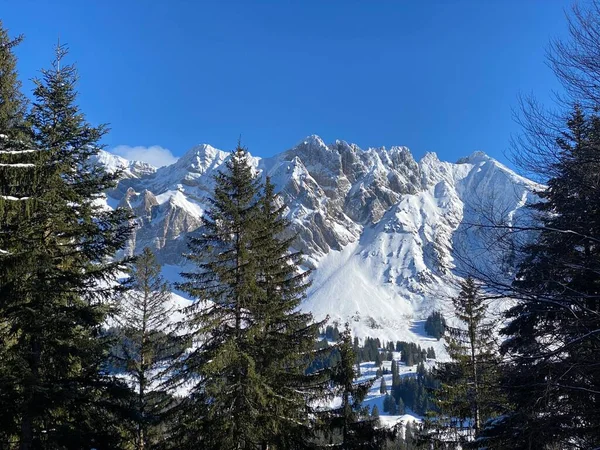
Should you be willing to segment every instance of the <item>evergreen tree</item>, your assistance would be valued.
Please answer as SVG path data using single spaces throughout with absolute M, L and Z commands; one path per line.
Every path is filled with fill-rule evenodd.
M 355 382 L 356 374 L 354 368 L 355 355 L 353 350 L 350 330 L 348 324 L 341 334 L 338 346 L 341 356 L 341 362 L 335 369 L 332 379 L 336 388 L 336 394 L 341 396 L 342 402 L 340 407 L 329 412 L 328 424 L 330 433 L 339 437 L 326 448 L 354 449 L 358 448 L 373 449 L 378 449 L 382 448 L 388 436 L 387 431 L 376 428 L 378 421 L 368 414 L 368 408 L 363 407 L 362 403 L 373 383 L 374 379 L 361 382 Z M 339 430 L 339 434 L 334 433 Z
M 379 424 L 380 414 L 377 405 L 374 405 L 371 412 L 371 416 L 374 422 L 375 427 L 376 426 Z
M 187 281 L 177 286 L 198 300 L 188 310 L 187 327 L 191 328 L 190 337 L 196 345 L 176 368 L 175 382 L 193 383 L 190 394 L 181 404 L 182 409 L 181 424 L 178 428 L 181 448 L 254 448 L 264 439 L 255 423 L 256 413 L 267 394 L 257 379 L 256 366 L 250 351 L 258 332 L 251 310 L 258 294 L 257 267 L 251 256 L 255 251 L 257 222 L 259 205 L 257 199 L 259 186 L 248 160 L 248 153 L 239 145 L 226 162 L 226 169 L 215 176 L 215 185 L 210 210 L 205 212 L 203 229 L 200 235 L 190 239 L 188 259 L 200 270 L 181 274 Z
M 278 448 L 287 448 L 301 446 L 310 430 L 313 405 L 326 395 L 329 378 L 327 370 L 306 373 L 308 363 L 331 349 L 314 350 L 314 341 L 325 321 L 314 322 L 311 314 L 300 311 L 300 306 L 309 285 L 307 279 L 309 272 L 300 270 L 303 260 L 301 252 L 289 252 L 296 236 L 289 236 L 290 222 L 284 216 L 285 206 L 275 194 L 274 186 L 267 176 L 259 201 L 259 229 L 256 254 L 258 271 L 257 282 L 260 291 L 255 311 L 257 326 L 259 331 L 254 350 L 254 358 L 261 375 L 270 388 L 270 397 L 266 399 L 260 420 L 265 430 L 265 435 L 262 446 L 274 445 Z M 332 328 L 332 337 L 339 338 L 340 333 L 336 326 Z M 281 413 L 277 416 L 272 413 L 273 408 Z M 336 359 L 340 357 L 339 352 L 335 352 Z
M 3 320 L 10 325 L 10 336 L 15 344 L 8 347 L 3 371 L 2 390 L 18 413 L 13 417 L 17 432 L 12 436 L 22 450 L 37 448 L 117 448 L 120 444 L 120 420 L 106 406 L 115 400 L 115 393 L 126 394 L 119 384 L 102 374 L 108 346 L 101 338 L 101 328 L 109 311 L 117 271 L 122 268 L 121 261 L 106 259 L 123 246 L 129 233 L 128 216 L 123 210 L 106 211 L 98 202 L 105 189 L 113 185 L 115 177 L 90 164 L 90 157 L 98 152 L 98 142 L 106 128 L 90 126 L 76 105 L 75 81 L 76 77 L 74 66 L 59 65 L 66 52 L 65 47 L 58 47 L 56 60 L 52 69 L 43 71 L 42 80 L 36 80 L 35 98 L 29 119 L 33 130 L 32 147 L 37 151 L 25 153 L 32 160 L 24 166 L 32 169 L 30 175 L 11 178 L 13 192 L 23 192 L 31 201 L 8 223 L 12 226 L 10 238 L 3 242 L 5 252 L 0 267 L 0 293 Z
M 403 399 L 400 397 L 397 402 L 396 404 L 397 406 L 397 414 L 401 415 L 405 414 L 405 405 Z
M 446 325 L 445 319 L 441 313 L 437 311 L 433 311 L 427 318 L 425 324 L 425 330 L 428 334 L 432 336 L 438 340 L 443 336 Z
M 461 292 L 453 300 L 456 316 L 463 326 L 458 328 L 446 327 L 447 351 L 452 361 L 439 365 L 434 374 L 442 384 L 438 389 L 434 390 L 435 402 L 437 409 L 430 417 L 431 439 L 447 442 L 462 443 L 473 440 L 478 434 L 483 423 L 497 414 L 498 394 L 497 384 L 498 380 L 498 358 L 494 350 L 493 327 L 486 319 L 487 306 L 479 288 L 473 278 L 469 277 L 461 283 Z M 419 371 L 425 373 L 425 368 L 420 365 Z
M 436 359 L 436 356 L 435 351 L 433 347 L 429 347 L 427 350 L 427 358 L 430 359 Z
M 395 386 L 399 384 L 400 380 L 400 378 L 397 364 L 395 360 L 392 360 L 391 366 L 392 380 L 392 386 Z
M 384 398 L 384 412 L 386 412 L 391 415 L 396 415 L 397 413 L 397 405 L 395 400 L 393 396 L 386 394 Z
M 169 286 L 164 280 L 161 274 L 161 269 L 151 249 L 146 247 L 136 260 L 129 272 L 128 291 L 122 295 L 119 306 L 118 321 L 120 327 L 118 352 L 114 356 L 132 381 L 136 395 L 133 407 L 135 427 L 133 431 L 135 448 L 139 450 L 153 448 L 161 439 L 161 422 L 169 401 L 169 396 L 162 388 L 165 368 L 175 354 L 175 339 L 170 333 L 169 318 L 172 312 L 169 302 L 171 297 Z
M 11 39 L 1 20 L 0 21 L 0 132 L 4 137 L 4 144 L 0 141 L 0 146 L 5 145 L 7 141 L 12 141 L 13 144 L 24 137 L 27 133 L 24 123 L 27 103 L 25 97 L 21 91 L 21 84 L 19 80 L 16 66 L 17 60 L 14 54 L 14 48 L 22 42 L 23 37 L 21 36 Z
M 385 380 L 385 379 L 382 375 L 381 379 L 380 386 L 379 390 L 380 394 L 387 394 L 387 386 Z
M 16 66 L 17 60 L 13 49 L 21 42 L 22 37 L 11 39 L 0 21 L 0 263 L 2 274 L 1 283 L 17 282 L 16 274 L 9 267 L 16 262 L 14 252 L 17 244 L 16 232 L 22 215 L 26 210 L 31 201 L 30 182 L 25 181 L 33 179 L 33 153 L 29 148 L 30 143 L 25 125 L 26 104 L 18 77 Z M 12 356 L 16 339 L 8 313 L 8 303 L 4 298 L 0 298 L 0 404 L 4 406 L 0 410 L 0 448 L 7 446 L 12 437 L 18 433 L 18 415 L 14 398 L 17 373 L 10 370 L 14 363 L 9 360 Z
M 182 404 L 182 418 L 178 433 L 181 438 L 180 448 L 207 448 L 232 449 L 263 447 L 292 448 L 303 445 L 311 426 L 315 401 L 325 395 L 328 378 L 324 370 L 307 373 L 307 369 L 316 356 L 315 343 L 324 323 L 313 323 L 311 315 L 299 311 L 298 306 L 304 297 L 307 273 L 299 271 L 302 255 L 288 252 L 292 241 L 283 237 L 289 224 L 282 216 L 283 206 L 277 206 L 272 184 L 267 180 L 262 193 L 245 149 L 238 146 L 226 163 L 226 169 L 216 175 L 214 192 L 201 236 L 191 239 L 188 258 L 198 266 L 198 272 L 182 274 L 188 280 L 178 286 L 199 300 L 189 309 L 189 318 L 185 325 L 192 330 L 190 336 L 197 344 L 176 367 L 177 375 L 173 380 L 193 383 L 191 395 Z M 328 352 L 327 346 L 319 352 Z
M 538 193 L 542 200 L 532 207 L 539 212 L 543 227 L 536 241 L 526 249 L 527 257 L 520 269 L 513 286 L 518 303 L 508 311 L 509 325 L 502 331 L 508 338 L 503 345 L 503 351 L 512 358 L 504 382 L 514 410 L 493 423 L 485 433 L 496 445 L 506 448 L 593 448 L 600 445 L 600 373 L 597 362 L 600 349 L 598 334 L 600 327 L 600 247 L 597 240 L 600 235 L 600 151 L 600 118 L 593 114 L 587 116 L 576 105 L 567 123 L 567 127 L 556 140 L 556 161 L 552 167 L 553 177 L 548 181 L 546 189 Z

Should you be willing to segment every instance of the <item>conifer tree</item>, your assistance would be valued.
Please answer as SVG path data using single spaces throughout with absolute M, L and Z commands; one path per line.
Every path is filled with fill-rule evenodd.
M 387 394 L 387 386 L 385 380 L 386 379 L 382 376 L 381 378 L 379 391 L 381 395 L 382 394 Z
M 434 373 L 442 385 L 434 391 L 436 410 L 430 417 L 428 425 L 432 441 L 452 442 L 461 445 L 474 439 L 480 431 L 483 423 L 497 413 L 498 401 L 498 358 L 494 348 L 493 327 L 486 318 L 487 306 L 479 287 L 473 278 L 469 277 L 461 283 L 461 292 L 453 300 L 456 318 L 462 323 L 459 327 L 446 327 L 446 347 L 451 361 L 440 365 Z M 424 367 L 418 369 L 424 372 Z
M 306 289 L 306 274 L 299 271 L 302 255 L 288 252 L 292 240 L 281 237 L 287 230 L 287 223 L 282 217 L 282 207 L 277 206 L 272 184 L 267 180 L 263 193 L 250 164 L 248 152 L 239 145 L 226 162 L 226 168 L 216 176 L 214 193 L 201 235 L 191 240 L 189 259 L 198 266 L 198 272 L 182 274 L 187 281 L 178 286 L 199 300 L 190 310 L 187 323 L 197 347 L 187 355 L 178 367 L 174 382 L 184 381 L 193 383 L 191 396 L 182 403 L 182 421 L 177 433 L 181 438 L 180 448 L 251 448 L 295 448 L 304 444 L 311 426 L 314 401 L 324 395 L 328 379 L 323 372 L 307 374 L 306 370 L 314 357 L 315 342 L 324 323 L 312 323 L 312 316 L 297 310 Z
M 175 338 L 170 335 L 170 316 L 173 311 L 169 303 L 171 296 L 169 285 L 164 280 L 161 274 L 161 268 L 150 248 L 146 247 L 136 260 L 129 272 L 128 291 L 121 296 L 118 315 L 120 350 L 115 356 L 120 366 L 124 367 L 124 371 L 132 379 L 135 392 L 134 413 L 134 428 L 133 432 L 135 448 L 139 450 L 154 448 L 161 439 L 161 422 L 170 399 L 163 387 L 165 369 L 175 354 Z
M 204 225 L 200 235 L 190 239 L 188 259 L 200 270 L 181 274 L 187 280 L 177 287 L 199 300 L 189 308 L 186 326 L 190 328 L 190 337 L 196 346 L 178 367 L 174 381 L 193 383 L 190 395 L 182 404 L 181 426 L 176 430 L 181 439 L 180 448 L 255 448 L 262 440 L 262 435 L 255 425 L 256 412 L 266 395 L 265 387 L 257 381 L 256 365 L 251 353 L 257 331 L 251 309 L 258 295 L 257 279 L 257 266 L 251 256 L 255 251 L 258 210 L 258 182 L 248 161 L 247 151 L 239 145 L 227 161 L 225 170 L 216 175 L 213 196 L 209 200 L 212 208 L 205 212 Z
M 341 361 L 334 371 L 332 379 L 336 388 L 336 394 L 341 396 L 342 401 L 340 407 L 329 412 L 327 423 L 329 427 L 329 431 L 338 437 L 333 443 L 328 445 L 327 448 L 336 448 L 349 450 L 358 448 L 373 449 L 381 449 L 389 435 L 385 430 L 376 428 L 378 423 L 368 412 L 368 408 L 363 407 L 362 403 L 373 383 L 374 379 L 361 382 L 355 382 L 356 374 L 354 368 L 355 355 L 352 345 L 351 333 L 348 324 L 345 329 L 340 335 L 338 346 L 341 356 Z
M 564 130 L 555 142 L 557 160 L 552 167 L 553 177 L 548 181 L 546 189 L 538 193 L 542 200 L 533 206 L 539 213 L 543 227 L 537 240 L 526 249 L 527 256 L 512 287 L 518 303 L 506 313 L 509 323 L 502 332 L 508 337 L 501 349 L 512 358 L 503 381 L 514 409 L 485 430 L 486 439 L 503 448 L 593 448 L 600 445 L 600 373 L 598 367 L 600 316 L 600 247 L 597 240 L 600 235 L 600 151 L 600 118 L 594 114 L 586 115 L 579 106 L 575 106 Z
M 396 386 L 400 383 L 400 378 L 397 364 L 396 360 L 392 360 L 391 366 L 392 378 L 392 386 Z
M 129 229 L 127 213 L 122 210 L 105 211 L 98 201 L 103 193 L 116 180 L 98 167 L 92 166 L 89 158 L 98 151 L 98 142 L 106 128 L 90 126 L 76 105 L 75 67 L 59 63 L 66 53 L 65 47 L 58 47 L 54 68 L 42 72 L 42 78 L 36 81 L 35 98 L 28 121 L 32 124 L 35 161 L 30 163 L 34 176 L 22 177 L 16 185 L 32 199 L 26 211 L 19 211 L 5 256 L 0 267 L 0 294 L 3 316 L 8 321 L 15 344 L 8 349 L 6 373 L 14 375 L 10 393 L 16 412 L 17 433 L 14 437 L 21 450 L 37 448 L 114 448 L 119 446 L 120 422 L 105 406 L 117 391 L 121 392 L 119 384 L 102 373 L 108 347 L 101 338 L 101 328 L 108 312 L 117 270 L 122 268 L 121 261 L 107 261 L 125 242 Z
M 21 36 L 11 39 L 0 21 L 0 270 L 2 274 L 0 282 L 7 284 L 9 278 L 15 280 L 16 276 L 10 267 L 15 262 L 16 232 L 21 216 L 27 209 L 26 204 L 30 202 L 30 183 L 24 181 L 33 179 L 32 152 L 29 147 L 30 143 L 25 125 L 26 102 L 21 90 L 21 84 L 18 79 L 14 49 L 22 40 Z M 14 387 L 19 374 L 10 370 L 12 363 L 8 361 L 12 356 L 12 347 L 17 343 L 8 312 L 8 303 L 4 298 L 0 298 L 0 402 L 3 406 L 0 410 L 0 448 L 4 448 L 17 432 L 18 415 L 15 409 L 16 404 L 12 395 L 16 395 Z
M 371 417 L 372 417 L 375 422 L 376 420 L 375 426 L 379 425 L 379 421 L 380 417 L 379 409 L 377 405 L 374 405 L 371 412 Z
M 326 395 L 329 378 L 327 370 L 307 374 L 308 363 L 330 349 L 315 350 L 315 340 L 325 321 L 314 322 L 311 314 L 300 311 L 300 306 L 309 285 L 307 279 L 309 271 L 299 269 L 303 262 L 302 253 L 290 251 L 296 236 L 289 235 L 290 223 L 284 216 L 285 206 L 276 195 L 270 178 L 266 177 L 259 201 L 259 228 L 256 244 L 258 299 L 254 309 L 259 333 L 253 351 L 258 370 L 270 389 L 260 420 L 265 430 L 265 435 L 262 447 L 274 445 L 278 448 L 288 448 L 302 446 L 311 425 L 310 416 L 314 416 L 313 405 Z M 335 326 L 333 335 L 339 336 L 339 330 Z M 272 410 L 279 411 L 278 415 L 273 415 Z

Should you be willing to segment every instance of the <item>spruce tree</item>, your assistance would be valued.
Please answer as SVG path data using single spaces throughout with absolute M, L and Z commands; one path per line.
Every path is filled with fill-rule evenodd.
M 312 316 L 298 310 L 307 287 L 306 274 L 300 271 L 301 254 L 288 252 L 292 240 L 283 237 L 289 224 L 282 217 L 283 207 L 277 206 L 272 184 L 268 180 L 263 192 L 251 166 L 247 150 L 239 146 L 227 160 L 225 170 L 216 174 L 214 192 L 201 234 L 191 240 L 189 259 L 198 266 L 198 271 L 182 274 L 187 281 L 178 286 L 199 300 L 188 311 L 189 315 L 184 326 L 191 329 L 190 336 L 197 345 L 176 367 L 177 375 L 173 381 L 192 383 L 191 395 L 181 404 L 182 418 L 177 434 L 180 438 L 180 448 L 267 448 L 295 448 L 303 445 L 311 428 L 315 402 L 324 396 L 328 378 L 322 370 L 312 374 L 305 372 L 314 358 L 316 340 L 324 323 L 312 323 Z
M 278 448 L 289 448 L 302 446 L 313 425 L 310 417 L 316 414 L 315 403 L 326 396 L 329 377 L 326 369 L 307 374 L 308 364 L 330 349 L 315 350 L 315 341 L 325 321 L 315 322 L 311 314 L 299 310 L 309 284 L 307 280 L 309 272 L 300 268 L 303 262 L 302 253 L 290 251 L 295 239 L 295 235 L 289 235 L 290 223 L 284 216 L 285 206 L 276 195 L 270 178 L 266 176 L 259 202 L 259 232 L 256 240 L 257 280 L 259 291 L 254 311 L 259 332 L 253 351 L 259 373 L 269 387 L 269 393 L 259 419 L 263 425 L 265 434 L 262 448 L 274 445 Z M 339 336 L 339 330 L 335 326 L 333 335 Z
M 540 215 L 542 229 L 536 241 L 526 249 L 527 256 L 513 284 L 514 296 L 519 302 L 507 312 L 508 324 L 502 332 L 508 337 L 501 348 L 511 360 L 503 381 L 514 410 L 490 425 L 484 434 L 490 441 L 503 448 L 594 448 L 600 445 L 600 372 L 598 368 L 600 317 L 600 214 L 600 119 L 596 114 L 585 115 L 581 108 L 575 106 L 564 130 L 555 142 L 556 160 L 552 168 L 553 177 L 547 182 L 547 188 L 538 193 L 542 200 L 532 206 Z
M 21 42 L 22 37 L 11 39 L 0 21 L 0 261 L 0 283 L 18 282 L 17 276 L 11 268 L 17 258 L 15 254 L 18 243 L 16 232 L 22 216 L 27 210 L 31 200 L 30 186 L 33 175 L 34 152 L 30 148 L 29 134 L 25 125 L 26 103 L 18 78 L 14 48 Z M 13 347 L 16 343 L 15 334 L 9 313 L 7 297 L 0 297 L 0 403 L 4 407 L 0 409 L 0 448 L 5 448 L 18 432 L 18 414 L 14 396 L 18 395 L 15 389 L 16 379 L 20 374 L 12 370 Z
M 387 386 L 385 380 L 386 379 L 382 376 L 381 378 L 379 391 L 381 395 L 382 394 L 387 394 Z
M 257 297 L 257 266 L 251 257 L 255 250 L 258 209 L 258 183 L 249 163 L 247 151 L 239 145 L 227 161 L 225 170 L 216 175 L 213 196 L 209 200 L 212 208 L 205 212 L 203 228 L 199 236 L 190 239 L 188 259 L 198 267 L 198 271 L 181 274 L 186 281 L 177 286 L 198 300 L 188 310 L 188 317 L 184 326 L 191 328 L 189 336 L 196 345 L 177 369 L 177 374 L 173 381 L 192 383 L 190 395 L 182 403 L 181 425 L 177 429 L 181 448 L 255 448 L 262 440 L 262 435 L 255 425 L 256 413 L 266 395 L 264 386 L 257 382 L 256 366 L 251 351 L 257 331 L 251 309 Z
M 13 189 L 22 189 L 32 201 L 27 208 L 19 211 L 7 250 L 0 267 L 0 294 L 3 316 L 9 324 L 14 344 L 8 350 L 6 373 L 13 377 L 9 393 L 16 411 L 17 432 L 13 437 L 22 450 L 37 448 L 114 448 L 120 445 L 120 425 L 117 417 L 105 407 L 121 389 L 120 385 L 103 373 L 107 346 L 101 338 L 103 324 L 108 313 L 118 270 L 122 268 L 121 262 L 108 260 L 125 242 L 129 231 L 128 216 L 123 210 L 107 211 L 99 203 L 105 189 L 111 186 L 116 179 L 90 163 L 90 157 L 98 151 L 98 142 L 106 128 L 89 126 L 76 104 L 75 68 L 60 63 L 67 50 L 59 46 L 53 68 L 42 72 L 42 78 L 36 81 L 35 97 L 28 121 L 32 126 L 32 146 L 34 150 L 33 175 L 20 178 Z
M 393 387 L 398 385 L 400 381 L 400 378 L 397 364 L 396 360 L 392 360 L 391 366 L 392 378 L 392 385 Z
M 165 368 L 174 356 L 177 349 L 175 345 L 176 340 L 170 333 L 170 316 L 173 311 L 169 303 L 171 296 L 169 285 L 164 280 L 161 274 L 161 268 L 151 249 L 146 247 L 136 259 L 129 272 L 130 277 L 127 284 L 128 290 L 121 296 L 117 318 L 119 326 L 119 338 L 118 351 L 114 356 L 120 366 L 133 382 L 133 388 L 135 392 L 133 430 L 135 448 L 139 450 L 155 448 L 161 439 L 163 417 L 169 404 L 169 397 L 163 386 Z
M 434 391 L 436 411 L 431 414 L 428 423 L 431 440 L 464 445 L 475 438 L 480 431 L 483 423 L 497 414 L 498 402 L 498 358 L 494 346 L 493 327 L 486 317 L 487 305 L 479 287 L 473 278 L 469 277 L 461 283 L 461 292 L 453 300 L 456 318 L 461 322 L 459 327 L 446 327 L 446 348 L 452 361 L 438 365 L 434 374 L 442 385 Z M 425 373 L 424 367 L 420 364 L 419 371 Z
M 372 386 L 374 379 L 360 382 L 355 382 L 356 375 L 354 366 L 355 356 L 352 344 L 351 332 L 347 324 L 345 330 L 341 332 L 338 347 L 341 357 L 340 363 L 334 370 L 332 379 L 334 383 L 336 395 L 341 396 L 341 404 L 339 408 L 329 411 L 329 417 L 326 421 L 330 433 L 337 438 L 326 448 L 336 448 L 349 450 L 358 448 L 373 449 L 381 449 L 389 435 L 386 430 L 377 428 L 378 422 L 368 412 L 368 408 L 362 406 L 362 402 Z

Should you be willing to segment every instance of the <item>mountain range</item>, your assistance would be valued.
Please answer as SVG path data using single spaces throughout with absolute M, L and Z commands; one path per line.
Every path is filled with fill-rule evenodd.
M 454 163 L 440 161 L 433 152 L 416 161 L 407 147 L 361 149 L 357 145 L 338 140 L 327 146 L 320 137 L 314 135 L 305 138 L 292 148 L 269 158 L 252 157 L 251 162 L 261 177 L 269 175 L 286 206 L 286 214 L 296 235 L 295 248 L 305 254 L 307 268 L 312 269 L 312 283 L 303 307 L 320 319 L 326 316 L 339 325 L 349 322 L 357 336 L 375 336 L 385 339 L 420 341 L 424 340 L 423 321 L 436 308 L 451 316 L 450 297 L 456 293 L 456 280 L 466 272 L 466 265 L 497 271 L 502 276 L 509 276 L 514 262 L 509 251 L 490 245 L 489 236 L 480 225 L 484 222 L 492 223 L 497 219 L 512 223 L 527 215 L 527 204 L 532 201 L 538 186 L 482 152 L 477 152 Z M 133 210 L 137 217 L 135 230 L 124 252 L 130 254 L 139 253 L 146 245 L 155 251 L 169 281 L 177 281 L 186 264 L 187 236 L 199 229 L 213 186 L 213 177 L 230 155 L 204 143 L 192 148 L 173 164 L 158 168 L 140 161 L 130 161 L 102 150 L 96 159 L 110 171 L 120 169 L 123 175 L 115 188 L 106 193 L 107 207 L 123 206 Z

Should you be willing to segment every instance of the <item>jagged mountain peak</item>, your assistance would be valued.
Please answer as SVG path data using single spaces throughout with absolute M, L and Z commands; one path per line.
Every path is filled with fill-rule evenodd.
M 457 160 L 456 164 L 476 164 L 484 162 L 491 162 L 495 163 L 500 164 L 499 162 L 484 152 L 479 150 L 477 150 L 470 154 L 469 156 L 461 158 Z
M 103 165 L 109 173 L 113 173 L 117 171 L 121 171 L 124 178 L 137 178 L 149 175 L 156 172 L 157 168 L 145 162 L 136 160 L 129 160 L 104 150 L 99 150 L 98 153 L 91 158 L 95 163 Z
M 314 147 L 319 148 L 328 149 L 328 147 L 320 136 L 314 134 L 312 135 L 306 136 L 306 137 L 298 142 L 295 147 L 304 146 Z
M 174 165 L 180 168 L 185 168 L 191 171 L 202 173 L 211 167 L 219 165 L 226 159 L 229 153 L 215 148 L 208 144 L 200 144 L 189 149 Z

